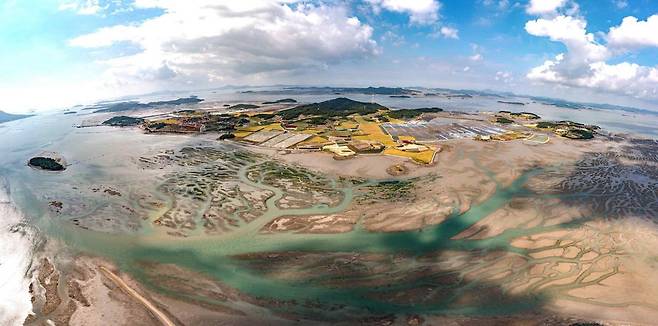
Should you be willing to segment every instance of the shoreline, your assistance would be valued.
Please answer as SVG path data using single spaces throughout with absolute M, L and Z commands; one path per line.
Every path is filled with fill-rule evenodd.
M 25 277 L 30 269 L 32 259 L 34 232 L 19 225 L 26 220 L 18 209 L 10 199 L 10 191 L 4 180 L 0 178 L 0 242 L 2 246 L 0 250 L 0 323 L 4 325 L 21 325 L 33 308 L 30 299 L 29 287 L 30 279 Z

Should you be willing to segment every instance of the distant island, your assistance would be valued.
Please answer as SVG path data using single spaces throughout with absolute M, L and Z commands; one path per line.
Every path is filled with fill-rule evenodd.
M 145 103 L 142 103 L 135 101 L 122 102 L 114 103 L 102 106 L 99 110 L 95 111 L 95 113 L 117 112 L 134 110 L 145 109 L 151 109 L 160 107 L 165 106 L 176 106 L 186 104 L 195 104 L 204 101 L 204 99 L 201 99 L 196 96 L 191 96 L 184 98 L 179 98 L 175 100 L 161 101 L 157 101 Z M 96 109 L 96 107 L 87 108 L 88 109 Z
M 411 98 L 411 96 L 405 95 L 391 95 L 388 97 L 393 98 Z
M 389 118 L 402 119 L 412 119 L 418 117 L 424 113 L 435 113 L 442 112 L 443 109 L 436 107 L 427 107 L 429 108 L 406 109 L 393 110 L 388 113 Z
M 32 116 L 34 115 L 26 115 L 12 114 L 1 111 L 0 112 L 0 123 L 2 123 L 17 120 L 27 118 Z
M 512 101 L 507 101 L 499 100 L 496 102 L 504 104 L 519 105 L 523 105 L 521 106 L 525 105 L 525 103 Z
M 117 116 L 111 118 L 107 120 L 102 123 L 103 125 L 114 126 L 124 127 L 131 126 L 139 125 L 143 123 L 145 119 L 126 116 Z
M 229 109 L 242 109 L 240 110 L 249 109 L 255 109 L 260 107 L 257 105 L 252 104 L 248 104 L 240 103 L 242 104 L 238 104 L 230 106 Z
M 243 93 L 274 94 L 289 94 L 293 93 L 298 94 L 334 94 L 338 95 L 343 94 L 355 94 L 378 95 L 408 95 L 421 94 L 421 92 L 414 90 L 398 87 L 332 87 L 329 86 L 325 87 L 285 87 L 279 90 L 256 91 L 250 90 L 240 92 Z
M 288 98 L 284 98 L 286 99 L 282 99 L 274 101 L 268 101 L 261 103 L 265 105 L 269 104 L 273 104 L 290 103 L 296 103 L 298 102 L 294 99 Z

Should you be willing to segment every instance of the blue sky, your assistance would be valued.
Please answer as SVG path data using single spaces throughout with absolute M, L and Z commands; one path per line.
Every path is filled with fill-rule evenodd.
M 236 84 L 264 85 L 273 84 L 418 86 L 487 89 L 557 97 L 581 101 L 596 101 L 658 109 L 658 16 L 658 2 L 650 0 L 527 0 L 474 0 L 470 1 L 424 0 L 299 1 L 289 0 L 208 1 L 140 0 L 1 0 L 0 10 L 0 94 L 6 99 L 0 109 L 11 112 L 43 110 L 123 96 L 166 90 L 195 89 Z

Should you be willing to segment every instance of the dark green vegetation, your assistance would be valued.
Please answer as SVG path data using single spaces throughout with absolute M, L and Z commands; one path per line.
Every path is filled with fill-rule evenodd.
M 379 200 L 398 201 L 407 200 L 413 197 L 414 182 L 418 179 L 411 179 L 409 180 L 398 180 L 382 181 L 365 187 L 369 191 L 363 194 L 359 200 L 361 202 L 375 199 Z
M 54 159 L 53 158 L 43 157 L 34 157 L 29 160 L 28 164 L 33 167 L 39 168 L 44 170 L 53 171 L 62 171 L 66 168 L 65 167 Z
M 141 103 L 136 101 L 132 101 L 115 103 L 102 106 L 100 110 L 94 111 L 99 113 L 106 112 L 117 112 L 133 110 L 144 109 L 159 108 L 157 107 L 172 105 L 176 106 L 186 104 L 195 104 L 204 101 L 195 96 L 191 96 L 186 98 L 179 98 L 175 100 L 163 101 L 158 101 L 145 103 Z
M 520 112 L 514 112 L 503 110 L 497 112 L 501 114 L 508 115 L 514 118 L 522 118 L 528 120 L 536 120 L 541 118 L 540 116 L 534 113 L 530 112 L 524 112 L 526 111 Z
M 339 116 L 343 117 L 353 114 L 359 114 L 364 115 L 376 113 L 380 110 L 389 110 L 385 107 L 376 103 L 368 103 L 356 101 L 342 97 L 322 102 L 303 105 L 281 111 L 277 113 L 282 119 L 287 120 L 297 119 L 301 116 L 322 118 L 324 120 L 330 118 Z
M 531 120 L 540 119 L 541 117 L 531 112 L 513 112 L 509 114 L 514 117 L 520 117 Z
M 263 102 L 262 104 L 273 104 L 290 103 L 297 103 L 297 101 L 293 99 L 289 98 L 284 98 L 286 99 L 283 99 L 272 101 Z
M 238 104 L 230 106 L 229 109 L 255 109 L 260 107 L 258 105 L 250 104 L 246 104 L 240 103 L 242 104 Z
M 235 138 L 235 135 L 232 133 L 227 133 L 220 135 L 221 136 L 217 139 L 220 140 L 231 139 Z
M 441 112 L 444 110 L 443 109 L 436 107 L 429 108 L 406 109 L 394 110 L 387 113 L 390 118 L 403 119 L 412 119 L 417 117 L 425 113 L 434 113 Z
M 273 118 L 276 117 L 276 114 L 262 113 L 260 114 L 256 114 L 252 116 L 252 117 L 265 120 L 268 120 Z
M 574 129 L 570 130 L 561 136 L 572 139 L 590 139 L 594 138 L 593 132 L 589 130 L 585 129 Z
M 537 128 L 545 129 L 549 129 L 561 136 L 566 138 L 573 139 L 590 139 L 594 138 L 595 131 L 601 128 L 594 125 L 587 125 L 571 121 L 542 121 L 537 124 Z
M 507 101 L 499 100 L 496 102 L 504 104 L 519 105 L 525 105 L 525 103 L 512 101 Z
M 10 121 L 17 120 L 25 118 L 32 116 L 33 115 L 23 115 L 11 114 L 0 111 L 0 123 L 8 122 Z
M 107 120 L 102 123 L 104 125 L 113 126 L 117 126 L 122 127 L 139 125 L 143 123 L 145 119 L 126 116 L 117 116 L 111 118 Z
M 505 124 L 509 124 L 514 123 L 514 121 L 510 119 L 503 117 L 496 117 L 496 118 L 495 122 L 498 123 Z

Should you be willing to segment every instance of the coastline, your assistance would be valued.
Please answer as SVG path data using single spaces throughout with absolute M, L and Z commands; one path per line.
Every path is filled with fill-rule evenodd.
M 0 250 L 0 325 L 21 325 L 32 309 L 29 290 L 30 280 L 27 276 L 32 262 L 34 232 L 26 224 L 22 224 L 24 217 L 11 201 L 9 189 L 4 180 L 0 179 L 0 241 L 1 245 Z

